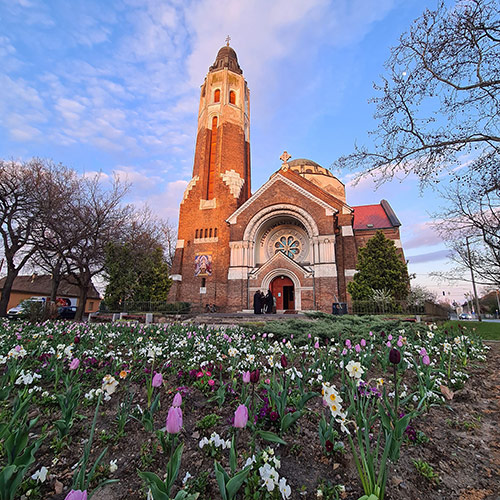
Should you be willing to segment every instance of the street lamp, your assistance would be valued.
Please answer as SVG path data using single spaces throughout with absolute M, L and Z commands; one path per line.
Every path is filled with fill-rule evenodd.
M 466 241 L 468 257 L 468 261 L 471 273 L 471 276 L 473 288 L 477 314 L 478 321 L 482 321 L 481 317 L 480 310 L 479 302 L 477 292 L 474 275 L 472 263 L 471 259 L 471 255 L 469 243 L 469 238 L 472 236 L 466 236 Z

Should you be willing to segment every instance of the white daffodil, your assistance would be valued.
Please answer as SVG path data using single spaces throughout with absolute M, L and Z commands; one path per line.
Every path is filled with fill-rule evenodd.
M 347 370 L 350 377 L 353 378 L 360 379 L 364 372 L 364 370 L 361 365 L 360 362 L 355 362 L 351 360 L 346 367 L 346 371 Z
M 109 464 L 109 469 L 110 473 L 114 473 L 118 468 L 117 464 L 117 460 L 115 459 L 116 460 L 111 460 Z
M 103 382 L 102 389 L 104 391 L 109 395 L 113 394 L 116 390 L 116 389 L 119 384 L 119 383 L 112 375 L 108 374 L 106 375 L 105 375 L 102 381 Z

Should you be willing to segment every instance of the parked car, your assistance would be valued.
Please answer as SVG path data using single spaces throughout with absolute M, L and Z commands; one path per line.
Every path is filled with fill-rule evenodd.
M 459 315 L 459 319 L 462 320 L 472 320 L 473 318 L 471 314 L 469 313 L 463 313 Z
M 11 319 L 15 319 L 20 318 L 26 314 L 30 304 L 37 303 L 45 303 L 45 298 L 32 297 L 31 299 L 26 299 L 16 306 L 12 308 L 7 311 L 7 318 Z
M 77 307 L 75 306 L 63 306 L 58 308 L 58 314 L 57 319 L 74 319 L 76 314 Z

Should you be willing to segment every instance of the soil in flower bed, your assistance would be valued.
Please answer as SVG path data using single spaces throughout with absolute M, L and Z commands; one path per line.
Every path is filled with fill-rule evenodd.
M 474 361 L 469 370 L 470 378 L 463 389 L 456 391 L 446 405 L 433 407 L 411 423 L 418 444 L 406 440 L 401 450 L 401 457 L 396 466 L 390 466 L 386 497 L 390 500 L 402 499 L 413 500 L 425 499 L 498 500 L 500 493 L 500 372 L 500 343 L 490 343 L 491 349 L 484 364 Z M 318 436 L 318 423 L 321 410 L 321 398 L 316 398 L 309 403 L 310 411 L 284 437 L 288 446 L 271 444 L 281 461 L 280 476 L 286 478 L 292 489 L 291 499 L 317 499 L 317 484 L 322 481 L 344 485 L 346 491 L 339 498 L 356 500 L 363 494 L 355 466 L 348 451 L 327 457 L 322 452 Z M 163 475 L 168 458 L 163 453 L 155 434 L 146 432 L 140 422 L 132 421 L 126 425 L 126 434 L 116 442 L 111 438 L 115 428 L 116 402 L 112 400 L 102 405 L 97 425 L 93 458 L 107 445 L 108 450 L 104 464 L 108 464 L 110 459 L 116 459 L 118 468 L 111 476 L 106 468 L 102 474 L 120 481 L 102 489 L 93 496 L 93 500 L 118 500 L 146 498 L 146 489 L 137 474 L 137 470 L 155 471 L 159 476 Z M 234 408 L 226 404 L 220 409 L 199 390 L 190 388 L 183 398 L 184 425 L 180 438 L 185 444 L 176 491 L 187 471 L 195 478 L 207 470 L 206 485 L 200 499 L 219 499 L 220 495 L 215 478 L 213 460 L 198 444 L 201 438 L 215 431 L 224 439 L 229 439 Z M 72 467 L 81 455 L 84 442 L 88 435 L 93 410 L 92 406 L 79 409 L 78 413 L 84 416 L 88 425 L 76 425 L 69 449 L 63 449 L 56 464 L 50 467 L 50 480 L 43 487 L 45 499 L 64 500 L 73 472 Z M 174 396 L 162 390 L 161 409 L 155 414 L 155 430 L 164 427 L 166 413 Z M 37 454 L 37 464 L 50 464 L 55 456 L 47 441 Z M 197 423 L 210 412 L 218 415 L 217 424 L 207 429 L 197 428 Z M 250 435 L 245 429 L 238 438 L 238 450 L 240 457 L 249 449 Z M 218 458 L 228 470 L 228 450 L 223 450 Z M 64 485 L 64 493 L 55 493 L 57 481 Z M 138 401 L 143 408 L 146 401 Z

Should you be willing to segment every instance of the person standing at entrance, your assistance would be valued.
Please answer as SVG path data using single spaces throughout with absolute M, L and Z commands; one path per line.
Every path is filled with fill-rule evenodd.
M 254 309 L 254 314 L 261 314 L 262 309 L 261 294 L 259 290 L 257 290 L 254 295 L 253 303 Z
M 265 298 L 266 306 L 266 313 L 270 314 L 271 313 L 273 312 L 274 300 L 274 298 L 270 289 L 269 289 L 267 294 Z

